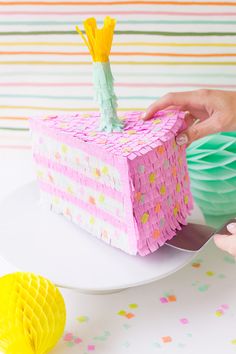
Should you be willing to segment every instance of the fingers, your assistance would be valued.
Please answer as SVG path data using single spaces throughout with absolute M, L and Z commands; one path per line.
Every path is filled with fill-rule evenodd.
M 214 237 L 214 241 L 216 245 L 216 246 L 225 251 L 236 257 L 236 234 L 230 236 L 226 235 L 215 235 Z
M 219 123 L 217 117 L 213 116 L 201 122 L 192 125 L 185 130 L 180 133 L 176 138 L 176 143 L 179 145 L 190 144 L 194 141 L 198 139 L 202 138 L 210 134 L 213 134 L 221 131 L 221 127 Z
M 171 106 L 178 107 L 183 110 L 191 110 L 191 107 L 196 107 L 196 102 L 199 101 L 199 97 L 200 97 L 199 91 L 188 91 L 190 92 L 185 92 L 169 93 L 165 95 L 160 99 L 156 101 L 151 105 L 148 107 L 145 113 L 142 118 L 146 120 L 150 119 L 157 111 L 165 109 Z

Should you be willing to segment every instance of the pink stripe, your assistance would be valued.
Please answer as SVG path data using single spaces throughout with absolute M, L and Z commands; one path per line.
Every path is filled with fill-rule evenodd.
M 216 12 L 181 12 L 159 11 L 109 11 L 110 16 L 111 15 L 161 15 L 180 16 L 178 15 L 185 16 L 220 16 L 218 17 L 225 16 L 236 16 L 236 12 L 222 12 L 224 13 Z M 63 16 L 68 15 L 91 15 L 91 13 L 92 12 L 86 11 L 73 12 L 71 11 L 66 12 L 46 11 L 48 12 L 40 11 L 36 12 L 32 11 L 2 11 L 1 10 L 0 15 L 37 15 L 35 16 L 42 15 L 49 15 L 47 16 L 55 15 L 59 15 Z M 93 11 L 92 13 L 98 15 L 107 15 L 107 11 Z
M 52 185 L 39 181 L 40 188 L 44 191 L 50 194 L 58 196 L 58 197 L 67 201 L 85 210 L 89 213 L 90 213 L 96 217 L 103 219 L 106 222 L 111 224 L 115 227 L 122 230 L 122 231 L 126 232 L 127 226 L 112 216 L 108 214 L 102 210 L 95 207 L 80 200 L 74 196 L 58 189 L 56 188 Z
M 155 87 L 159 88 L 166 87 L 197 87 L 202 88 L 200 87 L 215 88 L 236 88 L 236 84 L 206 84 L 198 83 L 200 84 L 194 83 L 141 83 L 115 83 L 115 86 L 120 87 Z M 0 83 L 0 87 L 89 87 L 94 85 L 91 83 L 27 83 L 21 82 L 23 83 Z
M 48 168 L 55 170 L 57 172 L 62 174 L 83 185 L 106 194 L 107 195 L 121 202 L 123 201 L 123 197 L 122 193 L 115 190 L 108 186 L 102 185 L 101 183 L 97 182 L 90 178 L 69 167 L 52 160 L 47 159 L 46 157 L 39 154 L 34 153 L 34 157 L 36 162 L 41 165 Z

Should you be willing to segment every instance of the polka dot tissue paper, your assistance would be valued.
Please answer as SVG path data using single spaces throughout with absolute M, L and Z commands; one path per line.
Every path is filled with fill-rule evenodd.
M 153 119 L 145 122 L 140 118 L 141 112 L 125 112 L 121 118 L 124 124 L 124 131 L 109 133 L 97 130 L 99 117 L 99 113 L 63 115 L 48 116 L 41 119 L 31 118 L 31 126 L 33 141 L 33 152 L 37 167 L 37 174 L 43 203 L 56 212 L 63 215 L 90 233 L 115 247 L 119 248 L 132 255 L 139 254 L 143 256 L 155 251 L 168 240 L 172 238 L 185 222 L 192 207 L 192 199 L 190 191 L 188 172 L 184 147 L 178 147 L 175 142 L 175 135 L 182 127 L 184 120 L 184 113 L 174 110 L 158 112 Z

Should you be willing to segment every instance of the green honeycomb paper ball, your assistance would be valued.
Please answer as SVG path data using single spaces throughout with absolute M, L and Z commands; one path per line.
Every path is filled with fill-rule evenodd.
M 191 144 L 187 150 L 187 158 L 191 182 L 191 189 L 195 200 L 203 212 L 206 219 L 207 223 L 218 226 L 230 217 L 236 217 L 236 131 L 234 132 L 217 134 L 208 136 L 205 138 L 198 140 Z

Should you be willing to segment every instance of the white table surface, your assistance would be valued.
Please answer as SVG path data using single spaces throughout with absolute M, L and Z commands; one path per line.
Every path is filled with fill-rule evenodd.
M 214 244 L 209 244 L 205 250 L 200 253 L 195 261 L 173 275 L 149 285 L 131 289 L 126 291 L 111 295 L 87 295 L 68 290 L 62 290 L 65 300 L 68 314 L 65 335 L 52 352 L 56 354 L 90 354 L 117 354 L 130 353 L 134 354 L 171 353 L 195 354 L 204 353 L 228 354 L 236 353 L 236 271 L 235 262 L 233 258 L 215 248 Z M 0 149 L 1 170 L 0 177 L 0 201 L 11 191 L 34 178 L 30 150 L 14 150 Z M 16 270 L 13 266 L 0 259 L 0 275 Z M 130 319 L 117 313 L 122 310 L 132 314 Z M 164 302 L 168 295 L 172 295 L 172 301 Z M 132 309 L 132 304 L 138 305 Z

